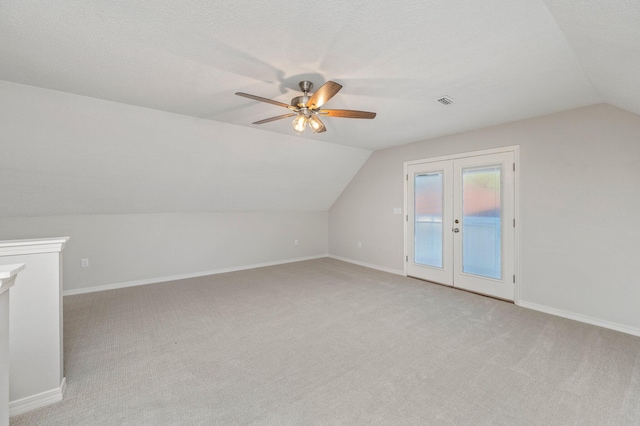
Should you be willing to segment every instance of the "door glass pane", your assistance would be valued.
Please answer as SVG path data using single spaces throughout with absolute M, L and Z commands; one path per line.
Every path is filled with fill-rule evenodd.
M 462 257 L 462 272 L 497 279 L 501 279 L 501 166 L 491 166 L 489 167 L 463 169 L 463 182 Z
M 441 268 L 443 268 L 443 172 L 415 175 L 414 180 L 414 216 L 415 220 L 414 225 L 414 263 Z

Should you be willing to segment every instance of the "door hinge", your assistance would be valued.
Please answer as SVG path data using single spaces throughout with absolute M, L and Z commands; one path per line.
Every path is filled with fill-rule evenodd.
M 408 215 L 406 215 L 406 221 L 408 221 Z
M 516 221 L 514 217 L 513 222 L 513 226 L 515 229 L 516 225 Z
M 513 275 L 513 283 L 517 282 L 516 281 L 516 277 L 517 276 Z
M 408 262 L 408 256 L 406 256 L 406 262 Z
M 514 173 L 516 169 L 516 166 L 514 162 L 513 164 L 513 169 Z
M 406 181 L 408 181 L 408 173 L 406 176 Z

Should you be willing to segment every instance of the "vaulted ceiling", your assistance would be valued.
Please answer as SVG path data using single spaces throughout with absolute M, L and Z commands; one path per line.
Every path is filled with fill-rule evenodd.
M 320 203 L 301 202 L 301 209 L 327 209 L 371 151 L 458 132 L 603 102 L 640 114 L 640 2 L 633 0 L 498 0 L 476 1 L 410 0 L 398 3 L 380 0 L 297 2 L 280 0 L 183 2 L 154 0 L 140 1 L 61 0 L 46 2 L 27 0 L 3 0 L 0 4 L 0 80 L 125 104 L 122 108 L 140 107 L 183 115 L 180 127 L 193 117 L 238 135 L 233 140 L 263 141 L 290 161 L 302 165 L 301 169 L 327 168 L 338 154 L 350 159 L 337 174 L 336 181 L 314 189 L 326 195 Z M 317 86 L 331 79 L 344 87 L 326 106 L 332 108 L 377 111 L 375 120 L 326 118 L 327 133 L 294 135 L 290 118 L 256 126 L 252 122 L 287 112 L 279 107 L 235 96 L 238 90 L 287 103 L 299 94 L 298 81 L 309 79 Z M 227 148 L 209 147 L 208 156 L 234 151 L 228 160 L 240 165 L 255 147 Z M 311 161 L 289 146 L 297 141 L 324 152 L 328 162 Z M 100 161 L 74 152 L 72 168 L 85 163 L 88 179 L 93 164 L 102 168 Z M 224 205 L 191 205 L 188 210 L 250 208 L 235 199 Z M 176 210 L 172 207 L 147 205 L 142 211 Z M 151 165 L 139 162 L 141 175 L 153 174 Z M 37 176 L 37 169 L 24 165 L 19 172 Z M 448 95 L 454 102 L 446 107 L 436 100 Z M 295 169 L 287 175 L 295 182 L 302 171 Z M 298 198 L 305 192 L 284 184 Z M 171 140 L 154 148 L 172 150 Z M 11 104 L 5 99 L 5 111 L 12 120 Z M 74 209 L 69 212 L 105 211 L 97 205 L 93 210 Z M 274 192 L 282 184 L 280 177 L 272 182 Z M 231 187 L 226 184 L 210 196 L 216 196 Z M 169 155 L 156 165 L 166 169 Z M 262 163 L 249 161 L 259 171 Z M 188 171 L 194 164 L 178 165 Z M 10 144 L 5 133 L 0 143 Z M 275 171 L 287 166 L 271 164 Z M 14 155 L 29 154 L 17 148 Z

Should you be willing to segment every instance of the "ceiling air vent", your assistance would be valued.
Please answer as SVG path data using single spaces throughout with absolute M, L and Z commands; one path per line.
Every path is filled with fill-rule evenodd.
M 450 97 L 446 96 L 443 97 L 437 100 L 437 101 L 444 105 L 449 105 L 453 103 L 453 101 Z

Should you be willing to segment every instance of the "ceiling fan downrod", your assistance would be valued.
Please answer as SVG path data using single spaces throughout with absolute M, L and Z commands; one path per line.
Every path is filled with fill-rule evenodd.
M 303 95 L 295 97 L 291 100 L 291 106 L 297 108 L 301 110 L 307 108 L 307 104 L 310 98 L 308 94 L 312 87 L 313 87 L 313 83 L 305 80 L 306 81 L 300 81 L 299 84 L 300 89 L 303 91 Z

